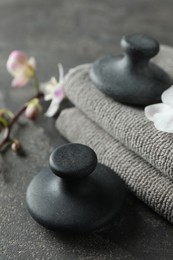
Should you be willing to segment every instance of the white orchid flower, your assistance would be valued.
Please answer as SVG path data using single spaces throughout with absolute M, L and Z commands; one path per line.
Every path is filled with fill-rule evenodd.
M 50 105 L 46 113 L 44 114 L 48 117 L 50 117 L 54 116 L 57 111 L 58 111 L 60 104 L 65 97 L 65 94 L 63 86 L 64 75 L 64 71 L 62 65 L 63 64 L 58 64 L 59 74 L 59 82 L 57 82 L 56 78 L 52 77 L 48 82 L 44 83 L 41 84 L 41 90 L 43 91 L 44 95 L 44 99 L 48 101 L 48 100 L 52 100 Z
M 150 105 L 146 107 L 145 108 L 145 114 L 148 119 L 153 122 L 156 128 L 160 131 L 161 131 L 169 133 L 173 133 L 173 86 L 172 86 L 166 90 L 162 93 L 161 99 L 163 103 L 161 103 Z

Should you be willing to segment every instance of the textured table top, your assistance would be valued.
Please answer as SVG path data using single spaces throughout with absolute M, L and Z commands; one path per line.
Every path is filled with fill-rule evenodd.
M 38 62 L 38 69 L 39 77 L 42 82 L 46 81 L 52 76 L 57 76 L 57 63 L 61 62 L 66 70 L 77 65 L 94 61 L 98 57 L 109 53 L 116 54 L 120 52 L 119 42 L 122 36 L 127 33 L 136 32 L 146 33 L 156 38 L 163 44 L 173 45 L 172 0 L 140 0 L 115 0 L 48 0 L 0 0 L 0 88 L 4 93 L 6 102 L 15 110 L 31 93 L 31 89 L 27 87 L 18 92 L 10 89 L 11 78 L 5 68 L 6 61 L 10 52 L 15 49 L 26 51 L 28 55 L 35 56 Z M 53 147 L 66 141 L 55 130 L 53 119 L 40 119 L 36 126 L 23 127 L 18 133 L 26 148 L 26 156 L 22 158 L 10 153 L 5 153 L 0 158 L 1 169 L 0 174 L 0 260 L 17 259 L 59 259 L 63 260 L 80 259 L 126 259 L 130 260 L 157 259 L 166 260 L 173 259 L 173 226 L 166 221 L 129 193 L 120 221 L 104 232 L 87 235 L 73 236 L 63 236 L 47 230 L 41 227 L 33 221 L 27 211 L 25 200 L 25 193 L 27 186 L 32 178 L 43 166 L 47 165 L 46 159 Z M 45 127 L 45 134 L 41 129 Z

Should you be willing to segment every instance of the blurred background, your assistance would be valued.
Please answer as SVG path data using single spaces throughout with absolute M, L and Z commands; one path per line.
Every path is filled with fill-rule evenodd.
M 154 37 L 161 43 L 171 45 L 173 45 L 172 0 L 105 0 L 29 0 L 0 0 L 0 88 L 7 92 L 8 98 L 13 100 L 17 96 L 16 102 L 20 102 L 19 92 L 15 91 L 9 93 L 11 78 L 6 69 L 6 61 L 11 51 L 17 49 L 27 52 L 29 56 L 34 56 L 38 64 L 38 72 L 40 81 L 46 81 L 52 76 L 58 76 L 57 63 L 61 61 L 66 71 L 70 68 L 83 63 L 88 63 L 92 62 L 99 57 L 108 53 L 117 54 L 121 52 L 119 44 L 121 37 L 125 34 L 135 32 L 142 32 Z M 27 91 L 22 89 L 22 92 L 30 92 L 27 86 Z

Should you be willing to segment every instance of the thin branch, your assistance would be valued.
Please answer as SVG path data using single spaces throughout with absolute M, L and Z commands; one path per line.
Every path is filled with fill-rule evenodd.
M 38 92 L 36 95 L 31 98 L 16 112 L 14 116 L 11 120 L 8 125 L 5 129 L 6 131 L 4 135 L 4 137 L 1 143 L 0 144 L 0 149 L 1 149 L 11 141 L 11 138 L 10 137 L 13 126 L 18 119 L 26 109 L 27 107 L 27 103 L 33 99 L 36 98 L 40 99 L 44 96 L 42 92 Z

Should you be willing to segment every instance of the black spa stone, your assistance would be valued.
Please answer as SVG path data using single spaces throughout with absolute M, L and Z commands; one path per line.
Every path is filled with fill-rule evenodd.
M 115 56 L 111 56 L 104 57 L 96 61 L 91 67 L 90 71 L 90 75 L 91 79 L 97 88 L 104 93 L 112 98 L 116 101 L 131 105 L 141 106 L 145 106 L 150 104 L 157 103 L 161 101 L 161 96 L 162 92 L 172 85 L 173 81 L 166 72 L 164 72 L 161 68 L 149 61 L 153 57 L 159 52 L 159 43 L 154 39 L 145 35 L 141 34 L 131 34 L 123 37 L 121 41 L 121 46 L 124 52 L 124 55 Z
M 123 181 L 118 177 L 116 173 L 111 170 L 107 167 L 99 163 L 97 165 L 97 158 L 95 152 L 90 148 L 81 144 L 66 144 L 55 149 L 49 159 L 50 169 L 46 168 L 41 171 L 31 182 L 27 190 L 26 198 L 29 211 L 32 217 L 40 224 L 49 229 L 61 232 L 73 232 L 77 233 L 94 231 L 104 227 L 116 218 L 123 205 L 125 196 L 125 189 Z
M 93 172 L 97 165 L 97 157 L 94 151 L 90 148 L 84 145 L 78 144 L 67 144 L 65 145 L 60 147 L 54 150 L 50 156 L 49 160 L 49 164 L 52 171 L 58 176 L 70 180 L 84 177 L 88 175 Z

